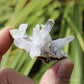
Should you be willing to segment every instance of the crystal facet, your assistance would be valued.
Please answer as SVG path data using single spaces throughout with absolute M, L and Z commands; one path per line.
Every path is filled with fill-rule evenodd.
M 16 46 L 20 48 L 25 50 L 25 51 L 30 53 L 31 58 L 37 57 L 38 58 L 42 59 L 44 62 L 49 63 L 49 62 L 54 60 L 63 58 L 67 58 L 68 56 L 63 50 L 62 48 L 66 45 L 64 44 L 71 42 L 74 38 L 74 36 L 71 36 L 71 35 L 64 38 L 61 38 L 56 40 L 52 40 L 52 39 L 49 33 L 50 33 L 51 30 L 55 23 L 53 19 L 49 19 L 44 26 L 42 23 L 41 25 L 37 24 L 35 28 L 33 28 L 33 32 L 32 36 L 30 36 L 26 34 L 27 24 L 21 24 L 19 28 L 20 29 L 16 29 L 10 30 L 11 37 L 12 36 L 14 38 L 14 42 Z M 40 28 L 41 26 L 41 30 Z

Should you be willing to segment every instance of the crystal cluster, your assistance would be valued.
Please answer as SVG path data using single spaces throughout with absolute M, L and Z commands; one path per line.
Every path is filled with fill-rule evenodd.
M 49 63 L 49 62 L 54 60 L 63 58 L 67 58 L 68 56 L 63 50 L 62 48 L 64 47 L 66 43 L 71 42 L 74 38 L 74 36 L 68 36 L 64 38 L 61 38 L 56 40 L 52 40 L 52 39 L 49 33 L 50 33 L 51 30 L 54 25 L 55 24 L 53 19 L 49 19 L 44 26 L 42 23 L 41 25 L 37 24 L 35 28 L 33 28 L 33 31 L 32 36 L 30 36 L 26 34 L 27 24 L 21 24 L 18 29 L 16 29 L 10 30 L 10 33 L 13 38 L 14 38 L 14 42 L 16 46 L 20 48 L 25 50 L 25 51 L 30 53 L 31 58 L 37 57 L 42 59 L 44 62 Z

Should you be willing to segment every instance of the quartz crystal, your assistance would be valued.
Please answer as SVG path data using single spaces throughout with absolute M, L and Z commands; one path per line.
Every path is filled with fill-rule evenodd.
M 62 48 L 64 47 L 66 43 L 71 42 L 74 38 L 75 37 L 71 35 L 64 38 L 60 38 L 56 40 L 52 40 L 51 36 L 49 35 L 51 34 L 49 34 L 55 23 L 53 19 L 48 19 L 48 20 L 45 25 L 41 24 L 42 25 L 37 24 L 35 28 L 33 28 L 33 31 L 32 36 L 30 36 L 26 34 L 27 24 L 21 24 L 18 29 L 16 29 L 10 30 L 10 33 L 13 38 L 14 38 L 14 42 L 17 47 L 23 49 L 27 52 L 30 53 L 31 58 L 37 57 L 38 58 L 42 59 L 44 62 L 49 63 L 51 61 L 64 58 L 67 58 L 68 56 L 64 51 Z

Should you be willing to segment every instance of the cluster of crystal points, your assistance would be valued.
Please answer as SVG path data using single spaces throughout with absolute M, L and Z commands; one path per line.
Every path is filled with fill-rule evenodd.
M 21 24 L 19 28 L 20 29 L 16 29 L 10 30 L 10 33 L 14 39 L 14 42 L 16 46 L 20 48 L 25 50 L 25 51 L 30 53 L 31 58 L 38 57 L 38 56 L 47 57 L 52 57 L 56 58 L 55 57 L 59 59 L 63 57 L 64 55 L 64 57 L 68 57 L 68 55 L 64 52 L 62 48 L 63 48 L 65 44 L 73 40 L 74 38 L 74 36 L 68 36 L 64 38 L 55 40 L 52 40 L 52 39 L 49 33 L 50 33 L 51 30 L 54 25 L 54 21 L 53 19 L 49 19 L 44 26 L 43 24 L 41 25 L 37 24 L 35 28 L 33 28 L 33 32 L 32 36 L 30 36 L 26 34 L 27 24 Z

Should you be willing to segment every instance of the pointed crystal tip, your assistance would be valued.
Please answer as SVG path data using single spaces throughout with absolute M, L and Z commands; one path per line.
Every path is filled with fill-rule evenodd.
M 48 22 L 53 22 L 51 23 L 55 24 L 54 20 L 52 19 L 48 19 Z
M 53 27 L 55 23 L 53 19 L 48 19 L 48 20 L 44 26 L 43 29 L 47 31 L 48 32 L 50 32 Z
M 66 38 L 71 40 L 72 41 L 75 37 L 71 35 L 69 36 L 66 37 Z

